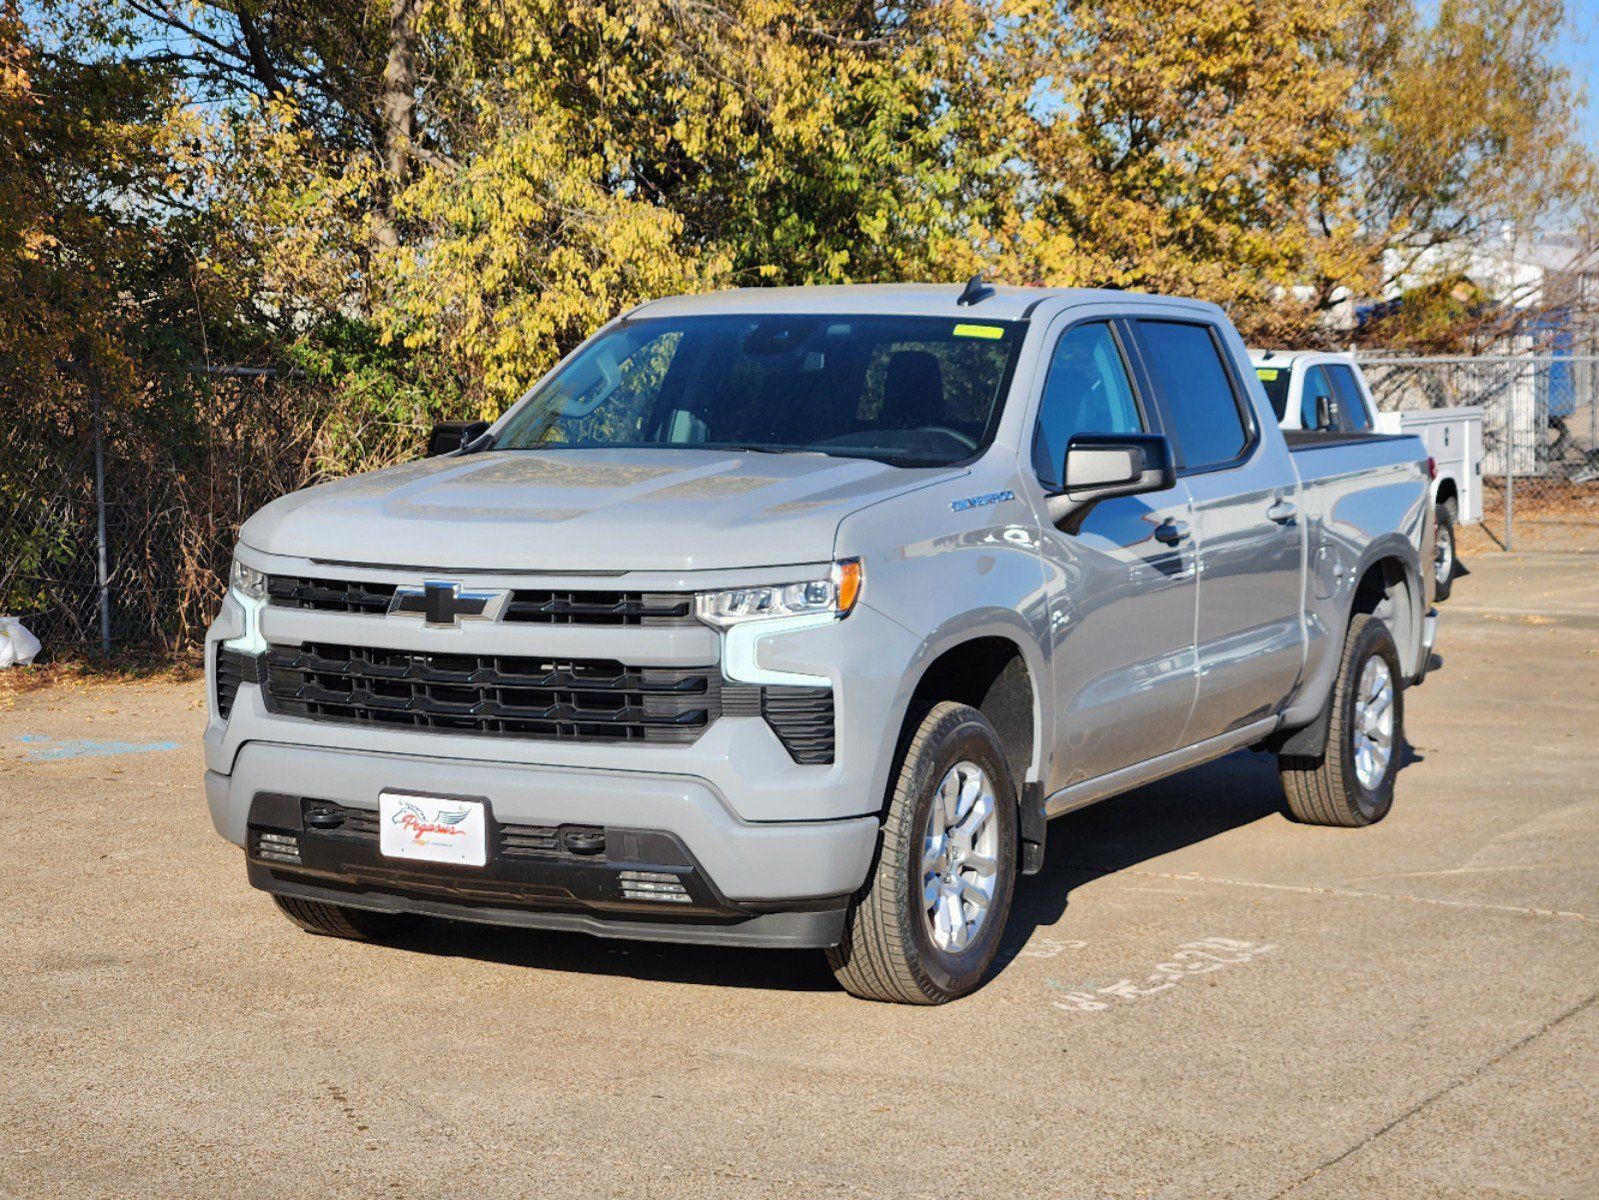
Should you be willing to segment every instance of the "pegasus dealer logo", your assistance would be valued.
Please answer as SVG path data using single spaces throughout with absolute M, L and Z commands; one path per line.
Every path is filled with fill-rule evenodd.
M 391 821 L 408 832 L 415 843 L 420 843 L 429 835 L 439 835 L 447 837 L 464 837 L 464 831 L 458 826 L 471 814 L 469 809 L 454 810 L 440 809 L 431 820 L 422 809 L 413 803 L 405 801 L 391 817 Z

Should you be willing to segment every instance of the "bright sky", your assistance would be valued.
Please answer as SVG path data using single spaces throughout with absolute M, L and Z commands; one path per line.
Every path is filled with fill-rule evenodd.
M 1567 0 L 1571 33 L 1564 47 L 1563 58 L 1570 70 L 1573 83 L 1589 93 L 1586 109 L 1581 118 L 1588 145 L 1599 153 L 1599 0 Z

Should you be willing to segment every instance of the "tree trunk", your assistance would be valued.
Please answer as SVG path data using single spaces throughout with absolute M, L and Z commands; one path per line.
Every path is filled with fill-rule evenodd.
M 409 180 L 412 148 L 416 132 L 416 93 L 418 85 L 418 70 L 416 50 L 416 19 L 422 0 L 391 0 L 389 51 L 381 81 L 379 104 L 382 137 L 381 156 L 385 178 L 384 194 L 373 219 L 374 240 L 380 248 L 393 248 L 399 244 L 394 212 L 395 201 Z

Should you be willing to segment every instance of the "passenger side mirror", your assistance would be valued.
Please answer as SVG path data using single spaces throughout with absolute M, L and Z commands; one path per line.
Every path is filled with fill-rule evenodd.
M 427 457 L 434 457 L 455 452 L 470 444 L 490 428 L 490 422 L 480 421 L 446 421 L 435 424 L 428 439 Z
M 1324 394 L 1317 397 L 1316 404 L 1316 430 L 1332 430 L 1336 428 L 1336 422 L 1334 417 L 1332 397 Z
M 1164 436 L 1152 434 L 1077 434 L 1070 439 L 1062 467 L 1063 490 L 1048 499 L 1049 515 L 1057 525 L 1075 515 L 1085 514 L 1091 506 L 1106 499 L 1161 491 L 1175 486 L 1175 471 L 1170 441 Z

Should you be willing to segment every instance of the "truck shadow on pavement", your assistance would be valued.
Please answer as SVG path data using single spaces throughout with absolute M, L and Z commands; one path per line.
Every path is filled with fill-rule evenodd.
M 1243 751 L 1060 817 L 1049 823 L 1046 860 L 1042 872 L 1019 881 L 1005 940 L 995 969 L 999 970 L 1020 952 L 1037 930 L 1056 925 L 1066 913 L 1072 892 L 1084 884 L 1267 818 L 1287 819 L 1284 798 L 1273 756 Z
M 1006 935 L 988 982 L 1004 972 L 1038 930 L 1055 926 L 1065 915 L 1075 888 L 1264 819 L 1286 819 L 1283 795 L 1272 756 L 1244 751 L 1051 821 L 1044 871 L 1019 880 Z M 710 947 L 602 939 L 583 934 L 524 930 L 434 919 L 392 945 L 408 951 L 540 969 L 674 983 L 781 990 L 828 992 L 839 990 L 820 952 Z M 1421 759 L 1407 745 L 1402 749 L 1401 768 Z

